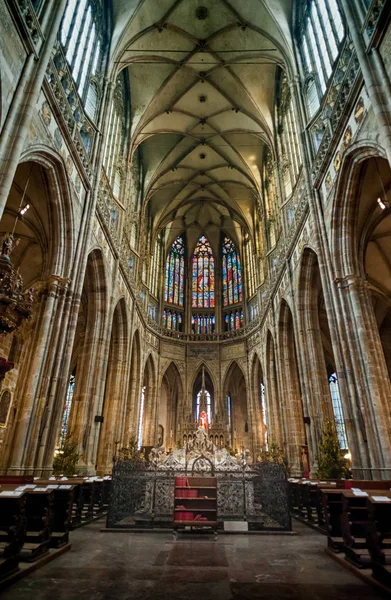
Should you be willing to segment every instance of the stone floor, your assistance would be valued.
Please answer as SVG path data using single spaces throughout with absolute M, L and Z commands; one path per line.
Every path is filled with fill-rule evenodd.
M 379 598 L 375 591 L 324 554 L 326 538 L 302 524 L 294 522 L 298 536 L 271 536 L 221 535 L 216 542 L 208 538 L 202 537 L 173 540 L 171 534 L 157 534 L 100 533 L 103 522 L 97 522 L 71 533 L 72 550 L 11 586 L 0 595 L 3 600 L 68 600 L 79 599 L 112 600 L 239 600 L 262 599 L 354 600 Z

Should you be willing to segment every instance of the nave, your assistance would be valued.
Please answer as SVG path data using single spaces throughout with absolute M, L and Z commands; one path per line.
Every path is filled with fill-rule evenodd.
M 184 537 L 174 541 L 169 533 L 137 534 L 101 533 L 105 521 L 101 520 L 73 532 L 71 550 L 10 587 L 3 593 L 2 600 L 71 600 L 78 599 L 111 600 L 246 600 L 254 599 L 303 600 L 374 600 L 382 596 L 324 554 L 325 537 L 295 520 L 293 529 L 298 535 L 219 535 L 217 543 L 206 537 Z

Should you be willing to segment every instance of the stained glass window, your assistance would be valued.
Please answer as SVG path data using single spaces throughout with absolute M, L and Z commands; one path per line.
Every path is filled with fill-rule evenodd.
M 215 305 L 215 283 L 214 260 L 212 250 L 208 240 L 205 236 L 201 236 L 195 249 L 192 260 L 192 306 L 202 308 L 213 308 Z
M 205 390 L 205 396 L 207 412 L 208 423 L 210 424 L 212 419 L 211 404 L 211 396 L 209 392 L 210 391 Z M 197 395 L 197 404 L 196 408 L 197 414 L 197 421 L 199 420 L 200 410 L 200 404 L 201 400 L 202 390 L 200 390 Z
M 166 264 L 165 302 L 182 306 L 184 305 L 184 287 L 185 251 L 184 240 L 180 235 L 174 242 L 167 257 Z
M 61 430 L 59 443 L 59 447 L 62 447 L 66 437 L 68 431 L 69 425 L 68 425 L 72 404 L 73 395 L 75 386 L 75 376 L 76 375 L 72 374 L 69 380 L 67 392 L 63 414 Z
M 223 302 L 224 306 L 235 304 L 242 301 L 242 282 L 241 265 L 239 257 L 234 244 L 228 237 L 225 236 L 222 247 L 222 273 L 223 295 Z
M 171 310 L 166 310 L 166 308 L 163 312 L 163 324 L 166 328 L 178 331 L 182 331 L 183 315 L 179 312 Z
M 329 377 L 329 383 L 336 426 L 340 448 L 344 450 L 348 448 L 348 443 L 347 439 L 345 423 L 342 406 L 339 387 L 337 375 L 338 374 L 334 373 Z
M 243 309 L 238 310 L 226 313 L 224 317 L 225 327 L 225 331 L 232 331 L 240 329 L 243 325 Z
M 213 314 L 192 314 L 192 333 L 197 334 L 211 334 L 215 332 L 215 328 L 216 324 L 215 317 Z

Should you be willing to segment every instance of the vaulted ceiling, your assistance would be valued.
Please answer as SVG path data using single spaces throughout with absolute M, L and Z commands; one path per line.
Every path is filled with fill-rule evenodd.
M 293 63 L 290 31 L 291 15 L 291 0 L 125 0 L 114 2 L 114 33 L 112 47 L 112 63 L 116 71 L 127 68 L 129 73 L 131 104 L 131 154 L 139 147 L 144 169 L 144 198 L 149 207 L 155 232 L 166 226 L 168 244 L 185 229 L 191 246 L 201 233 L 206 233 L 213 245 L 217 243 L 222 229 L 238 243 L 242 231 L 253 232 L 255 207 L 261 192 L 260 175 L 265 146 L 274 147 L 274 114 L 276 70 Z

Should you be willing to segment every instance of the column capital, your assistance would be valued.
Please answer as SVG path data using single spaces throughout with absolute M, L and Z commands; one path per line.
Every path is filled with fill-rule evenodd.
M 343 277 L 334 279 L 334 283 L 340 288 L 349 288 L 353 287 L 357 289 L 362 289 L 360 290 L 368 289 L 368 281 L 364 278 L 356 274 L 350 274 Z

